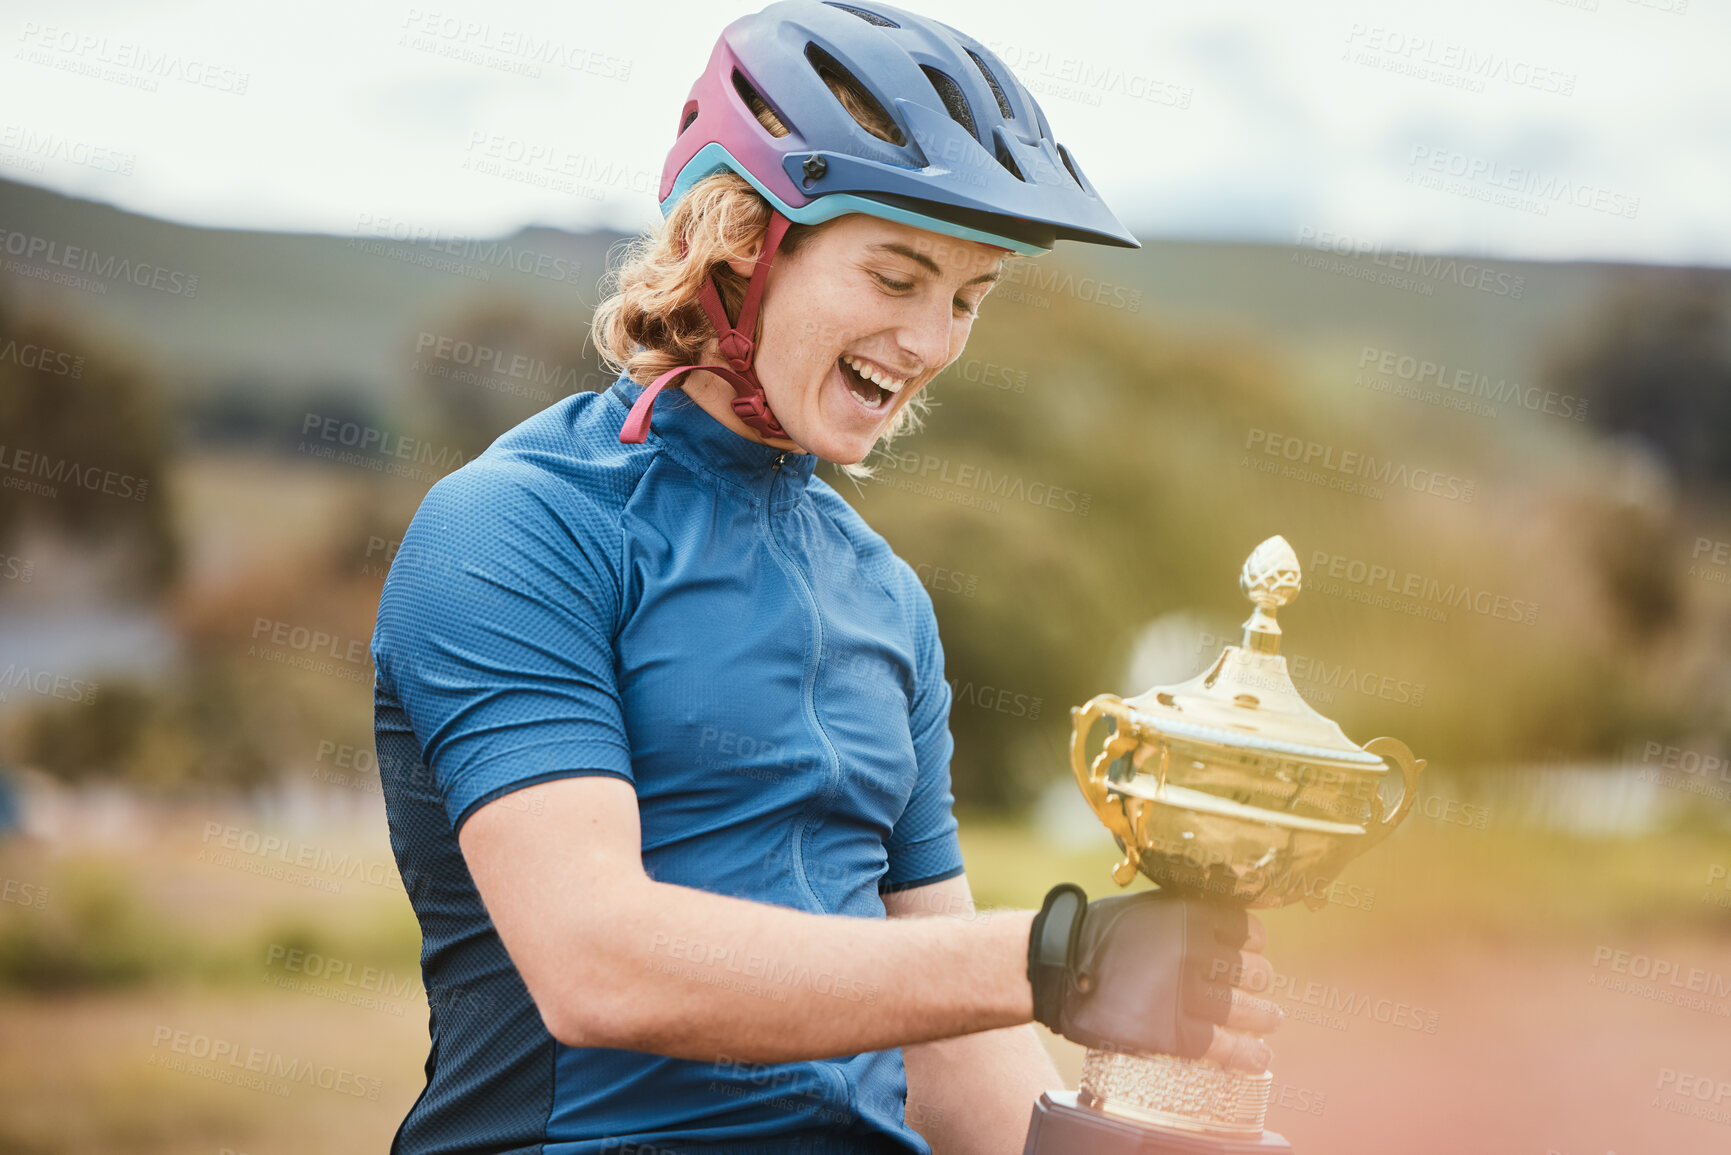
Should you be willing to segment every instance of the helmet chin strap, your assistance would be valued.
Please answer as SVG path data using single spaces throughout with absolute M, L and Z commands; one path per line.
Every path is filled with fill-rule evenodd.
M 700 300 L 719 339 L 719 350 L 729 365 L 685 365 L 667 371 L 654 380 L 634 404 L 622 428 L 619 439 L 628 445 L 646 441 L 653 403 L 662 390 L 678 375 L 695 370 L 708 371 L 732 383 L 736 394 L 732 401 L 733 410 L 746 425 L 767 437 L 792 440 L 771 410 L 753 364 L 758 313 L 771 262 L 792 221 L 771 207 L 770 219 L 736 324 L 730 322 L 711 274 L 700 286 Z

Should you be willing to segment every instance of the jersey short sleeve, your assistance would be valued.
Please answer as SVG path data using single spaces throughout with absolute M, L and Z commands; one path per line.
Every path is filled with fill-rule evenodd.
M 878 887 L 885 894 L 962 875 L 964 868 L 953 810 L 950 767 L 954 744 L 949 725 L 952 691 L 945 678 L 944 657 L 930 595 L 905 563 L 899 566 L 911 608 L 916 668 L 914 700 L 910 708 L 910 728 L 916 757 L 917 779 L 909 801 L 886 842 L 887 870 Z
M 634 780 L 611 643 L 620 600 L 613 562 L 619 521 L 572 487 L 555 495 L 536 470 L 507 459 L 478 460 L 434 485 L 404 535 L 382 593 L 372 649 L 380 680 L 403 707 L 454 831 L 481 805 L 513 791 L 555 778 L 601 773 Z

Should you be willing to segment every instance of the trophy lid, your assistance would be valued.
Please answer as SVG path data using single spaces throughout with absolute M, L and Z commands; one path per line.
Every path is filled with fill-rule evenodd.
M 1243 565 L 1239 586 L 1254 607 L 1240 646 L 1227 646 L 1207 670 L 1186 682 L 1154 687 L 1124 702 L 1137 726 L 1190 744 L 1237 750 L 1250 749 L 1312 762 L 1343 764 L 1365 773 L 1387 772 L 1383 759 L 1352 742 L 1336 723 L 1316 711 L 1296 692 L 1279 649 L 1281 634 L 1275 611 L 1295 598 L 1302 586 L 1298 557 L 1284 537 L 1276 535 L 1260 543 Z

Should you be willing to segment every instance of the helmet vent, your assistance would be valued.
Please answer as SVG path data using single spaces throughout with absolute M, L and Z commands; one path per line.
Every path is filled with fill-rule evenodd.
M 1061 144 L 1057 144 L 1057 150 L 1066 168 L 1078 186 L 1082 188 L 1082 182 L 1074 162 L 1067 149 Z
M 697 101 L 692 101 L 687 106 L 681 120 L 677 135 L 682 135 L 698 117 L 699 107 Z
M 832 0 L 824 0 L 828 5 L 850 13 L 871 24 L 882 27 L 899 28 L 899 24 L 874 12 L 843 3 L 837 3 Z
M 814 43 L 808 43 L 805 53 L 808 61 L 838 101 L 862 129 L 879 138 L 900 147 L 907 145 L 906 138 L 897 124 L 867 88 L 841 64 Z
M 790 134 L 790 130 L 739 70 L 735 68 L 732 72 L 732 81 L 736 90 L 754 116 L 773 137 L 784 137 Z
M 1012 156 L 1001 139 L 995 139 L 995 152 L 996 158 L 1002 166 L 1019 180 L 1026 181 L 1025 177 L 1020 170 Z
M 964 49 L 977 67 L 990 87 L 1002 116 L 1006 119 L 1013 119 L 1013 113 L 1006 96 L 996 77 L 979 55 L 970 49 Z
M 921 66 L 952 118 L 973 136 L 978 136 L 971 111 L 959 86 L 949 75 L 929 66 Z

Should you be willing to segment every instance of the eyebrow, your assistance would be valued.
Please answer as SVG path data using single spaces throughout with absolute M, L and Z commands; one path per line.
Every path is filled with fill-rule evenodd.
M 943 270 L 930 258 L 907 245 L 895 242 L 879 242 L 867 247 L 871 250 L 884 250 L 910 259 L 934 274 L 941 275 Z M 983 282 L 995 282 L 1000 279 L 999 271 L 995 270 L 971 279 L 963 284 L 968 285 Z

